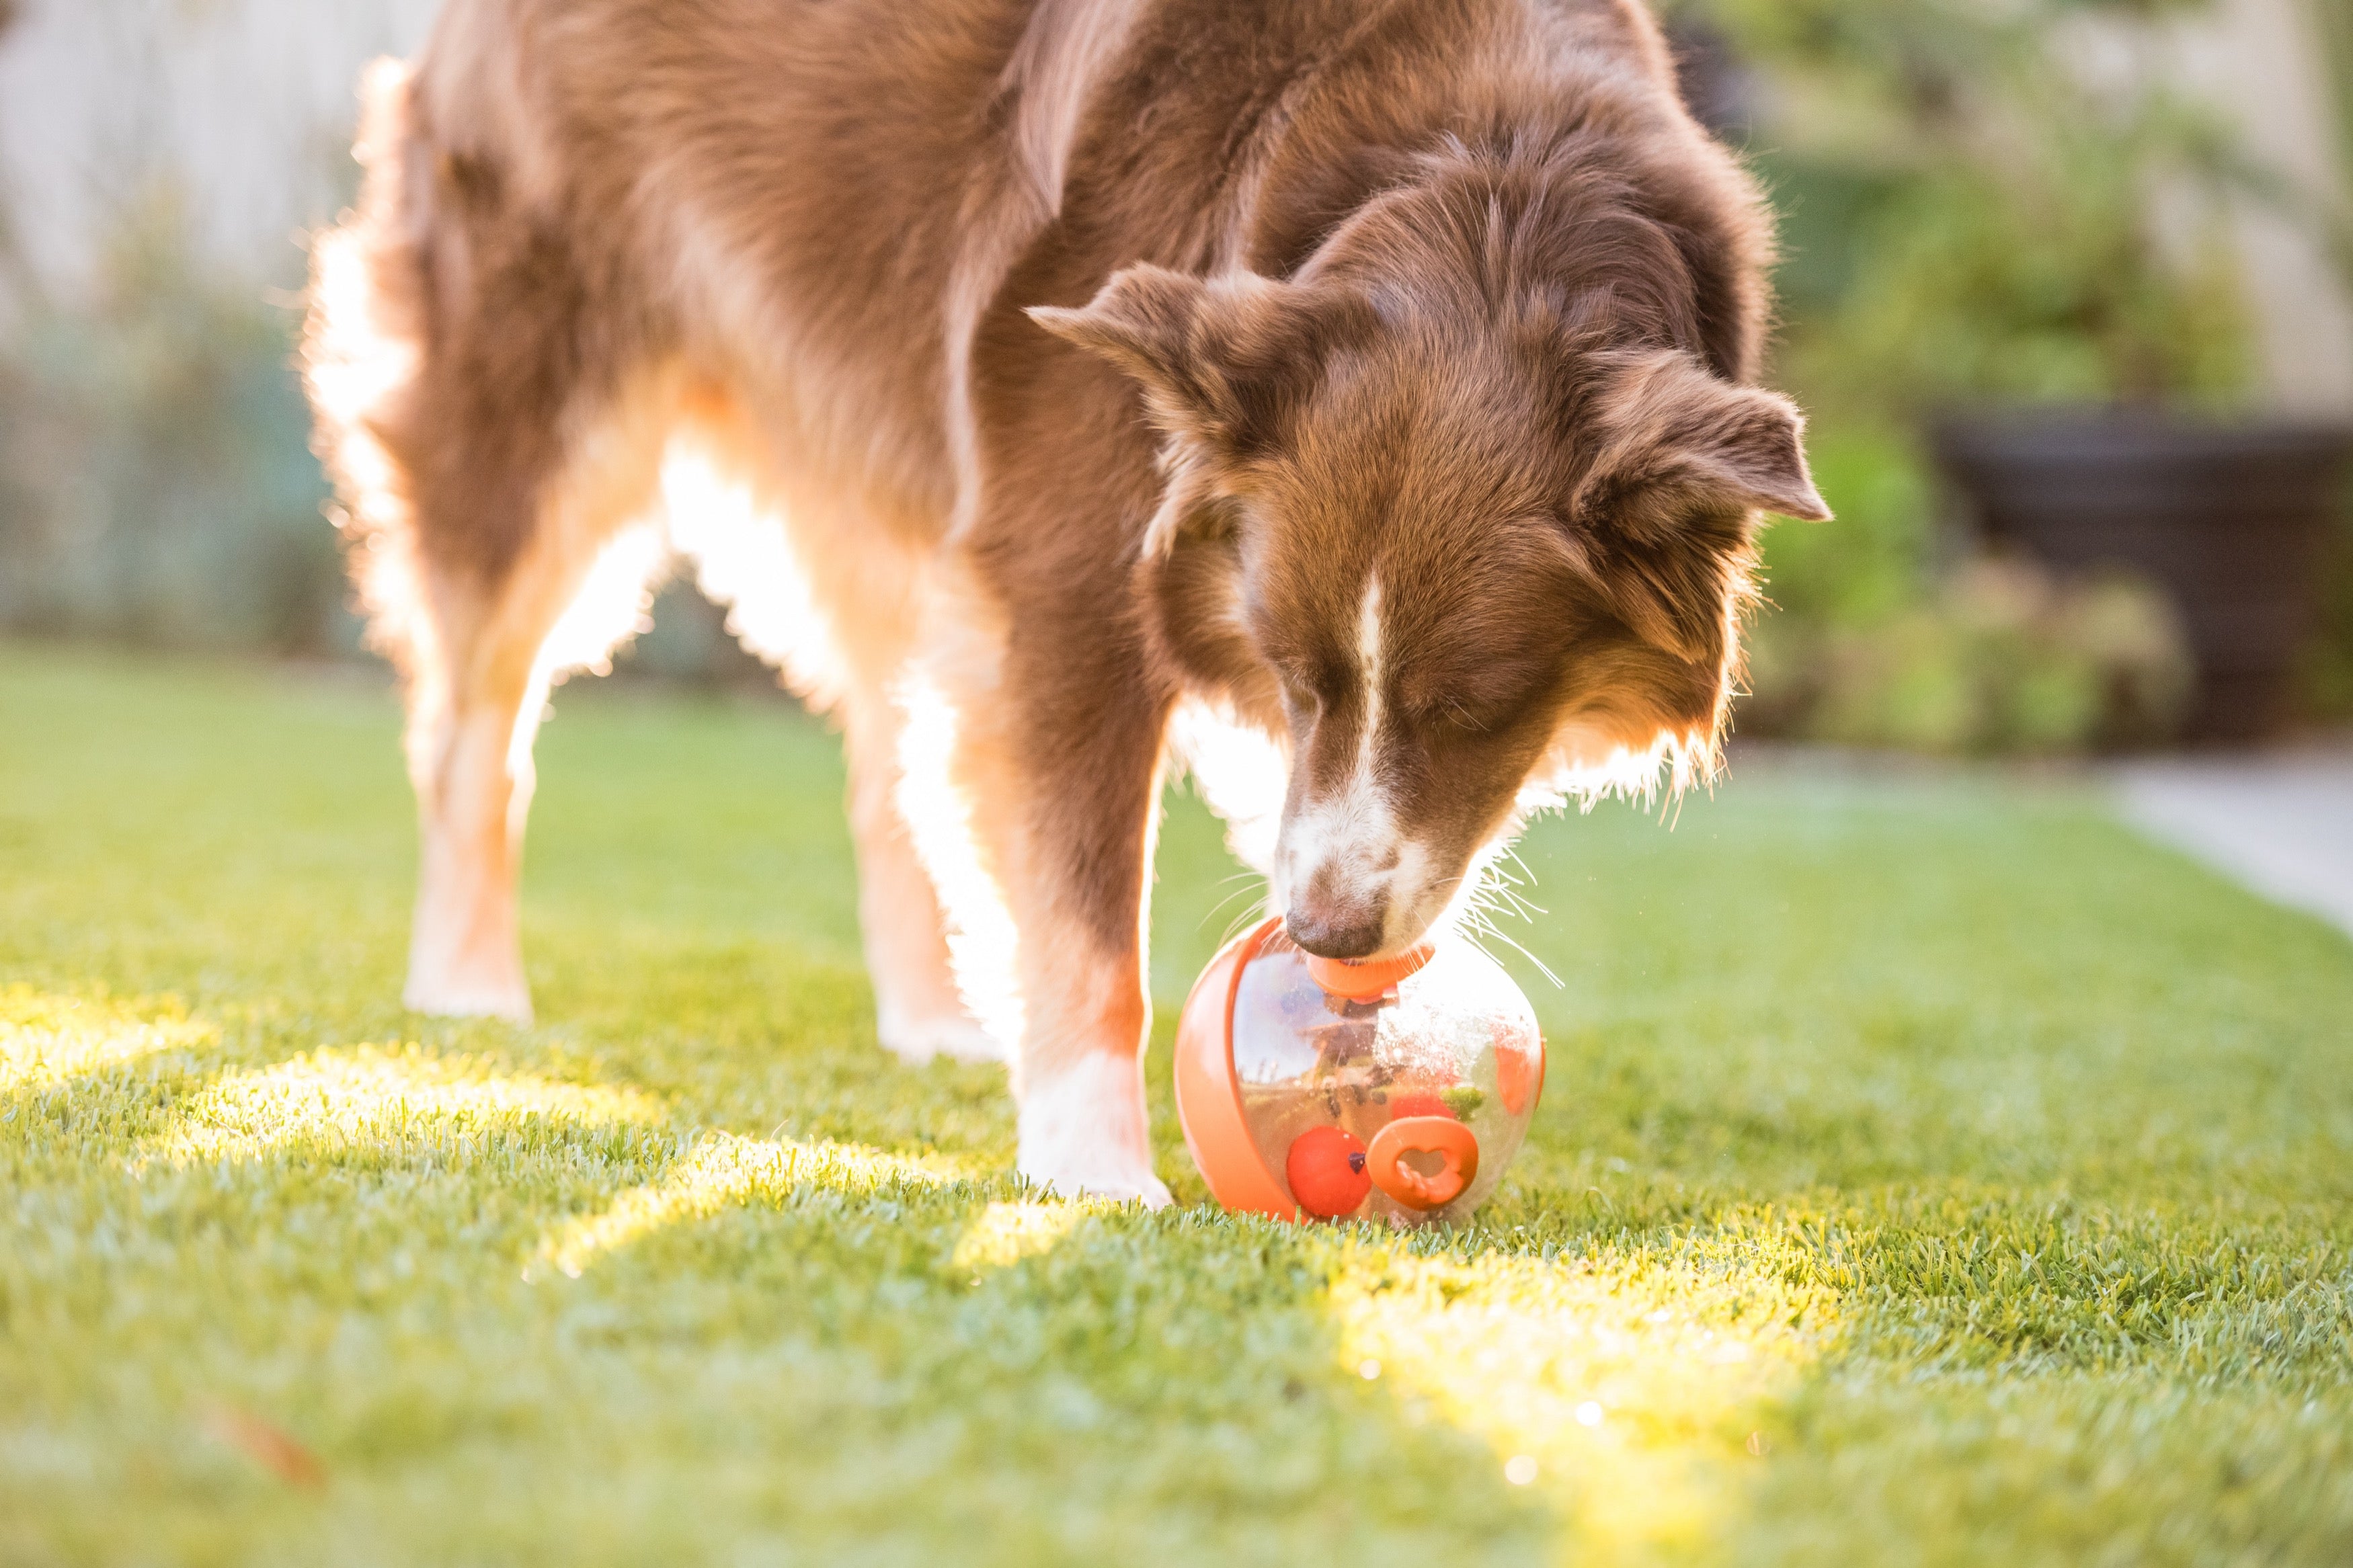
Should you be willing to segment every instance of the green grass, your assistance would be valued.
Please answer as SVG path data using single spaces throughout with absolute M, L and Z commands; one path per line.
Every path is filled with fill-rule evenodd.
M 1623 807 L 1541 826 L 1525 847 L 1550 915 L 1520 935 L 1566 982 L 1530 982 L 1555 1057 L 1530 1147 L 1473 1228 L 1414 1237 L 1230 1221 L 1204 1205 L 1166 1101 L 1166 1017 L 1213 944 L 1226 866 L 1213 823 L 1180 799 L 1164 838 L 1155 973 L 1164 1019 L 1153 1075 L 1167 1214 L 1033 1202 L 1009 1178 L 1013 1122 L 995 1068 L 896 1067 L 873 1046 L 833 740 L 786 707 L 568 688 L 544 736 L 524 915 L 541 1026 L 436 1024 L 396 1007 L 413 844 L 389 695 L 375 683 L 0 646 L 0 1563 L 2346 1563 L 2353 1546 L 2353 943 L 2126 837 L 2079 784 L 1751 770 L 1667 827 Z

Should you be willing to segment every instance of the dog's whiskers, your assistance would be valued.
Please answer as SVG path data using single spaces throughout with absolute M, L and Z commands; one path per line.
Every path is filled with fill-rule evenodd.
M 1265 904 L 1266 883 L 1256 872 L 1244 870 L 1225 878 L 1219 885 L 1224 888 L 1238 883 L 1243 884 L 1226 895 L 1200 921 L 1198 929 L 1207 927 L 1238 900 L 1249 900 L 1236 916 L 1229 921 L 1218 939 L 1217 945 L 1221 948 L 1259 919 Z
M 1528 962 L 1556 989 L 1565 989 L 1565 984 L 1553 969 L 1522 944 L 1504 931 L 1490 920 L 1486 910 L 1474 907 L 1467 910 L 1458 930 L 1471 944 L 1493 958 L 1481 939 L 1492 938 L 1510 947 Z

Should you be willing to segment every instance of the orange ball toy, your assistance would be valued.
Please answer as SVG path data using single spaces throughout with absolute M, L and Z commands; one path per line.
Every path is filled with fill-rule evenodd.
M 1188 1148 L 1217 1199 L 1227 1208 L 1287 1218 L 1379 1219 L 1400 1226 L 1464 1217 L 1491 1194 L 1523 1139 L 1542 1089 L 1545 1048 L 1528 1002 L 1500 967 L 1469 944 L 1451 940 L 1374 963 L 1353 964 L 1306 954 L 1290 943 L 1276 919 L 1229 944 L 1197 982 L 1178 1026 L 1176 1095 Z

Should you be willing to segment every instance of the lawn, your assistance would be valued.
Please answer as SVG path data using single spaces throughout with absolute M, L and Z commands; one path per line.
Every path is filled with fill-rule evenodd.
M 1215 824 L 1180 797 L 1164 836 L 1154 973 L 1163 1018 L 1153 1073 L 1168 1213 L 1036 1201 L 1011 1180 L 1012 1121 L 997 1068 L 898 1067 L 873 1045 L 834 741 L 783 702 L 567 687 L 543 740 L 524 915 L 540 1026 L 433 1023 L 397 1008 L 413 847 L 391 696 L 378 680 L 0 646 L 0 1563 L 754 1564 L 2211 1563 L 2353 1563 L 2353 943 L 2128 837 L 2083 782 L 1758 764 L 1667 823 L 1622 806 L 1540 826 L 1524 850 L 1547 915 L 1514 933 L 1562 979 L 1528 981 L 1554 1055 L 1530 1148 L 1473 1227 L 1414 1237 L 1230 1221 L 1206 1205 L 1166 1101 L 1166 1019 L 1232 911 Z

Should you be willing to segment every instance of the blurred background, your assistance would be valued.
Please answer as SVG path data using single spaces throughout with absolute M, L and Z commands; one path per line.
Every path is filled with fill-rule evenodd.
M 2307 734 L 2353 721 L 2353 505 L 2344 462 L 2353 419 L 2353 8 L 2339 0 L 1689 0 L 1667 9 L 1694 110 L 1754 162 L 1783 216 L 1782 317 L 1772 374 L 1811 411 L 1813 458 L 1836 523 L 1776 529 L 1742 733 L 1942 753 L 2076 754 Z M 431 0 L 0 0 L 0 633 L 320 659 L 360 659 L 290 357 L 305 236 L 350 197 L 353 79 L 368 57 L 413 50 L 431 21 Z M 624 668 L 681 681 L 760 682 L 709 605 L 676 584 Z

